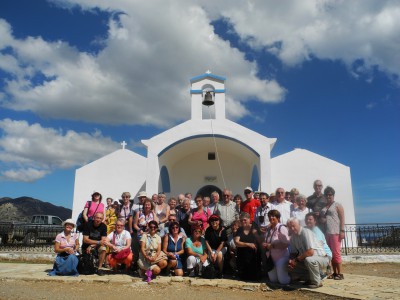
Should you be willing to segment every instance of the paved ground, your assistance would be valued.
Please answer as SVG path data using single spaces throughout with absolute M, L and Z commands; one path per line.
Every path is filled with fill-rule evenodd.
M 328 280 L 324 280 L 324 286 L 318 289 L 311 290 L 314 292 L 334 296 L 358 299 L 400 299 L 400 279 L 374 276 L 369 276 L 345 274 L 345 280 L 341 281 Z M 142 285 L 144 284 L 139 278 L 126 275 L 117 275 L 111 274 L 101 277 L 93 275 L 74 277 L 51 277 L 47 275 L 47 271 L 53 266 L 50 264 L 36 264 L 14 263 L 0 263 L 0 281 L 5 281 L 44 282 L 82 283 L 127 284 Z M 170 277 L 160 277 L 150 283 L 153 285 L 169 285 L 180 282 L 193 287 L 208 286 L 223 288 L 247 290 L 268 290 L 264 283 L 248 283 L 235 280 L 223 279 L 216 279 L 212 280 Z

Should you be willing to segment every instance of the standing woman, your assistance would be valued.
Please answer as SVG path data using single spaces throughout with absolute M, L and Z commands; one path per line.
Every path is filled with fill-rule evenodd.
M 252 225 L 250 219 L 250 214 L 246 212 L 242 212 L 240 215 L 240 221 L 242 225 L 238 230 L 236 235 L 234 239 L 237 250 L 237 265 L 240 279 L 245 280 L 253 280 L 257 279 L 260 266 L 257 262 L 257 236 L 253 232 Z
M 101 203 L 102 197 L 102 196 L 99 192 L 95 192 L 91 195 L 92 199 L 92 200 L 86 202 L 82 215 L 86 223 L 90 220 L 92 220 L 95 214 L 98 213 L 102 213 L 104 217 L 103 218 L 103 223 L 105 220 L 105 210 L 104 205 L 105 204 Z
M 171 197 L 168 202 L 169 208 L 169 214 L 172 214 L 177 215 L 177 208 L 176 210 L 177 203 L 177 199 L 173 197 Z
M 324 191 L 324 195 L 327 200 L 327 204 L 325 208 L 322 209 L 320 213 L 320 219 L 322 224 L 323 222 L 326 226 L 326 230 L 325 235 L 327 243 L 330 248 L 332 252 L 332 263 L 333 273 L 328 277 L 329 279 L 342 280 L 344 279 L 342 272 L 341 243 L 345 236 L 345 222 L 344 211 L 343 206 L 335 201 L 335 191 L 331 186 L 327 186 Z
M 200 194 L 195 197 L 195 202 L 197 206 L 197 208 L 192 209 L 188 221 L 188 222 L 194 229 L 194 226 L 199 226 L 202 228 L 203 232 L 208 226 L 208 219 L 210 215 L 210 209 L 203 206 L 203 198 Z
M 241 204 L 243 200 L 241 195 L 240 194 L 236 194 L 234 197 L 234 200 L 233 200 L 236 204 L 236 209 L 240 215 L 241 210 L 240 212 L 240 210 Z
M 163 241 L 163 245 L 162 249 L 166 254 L 168 258 L 168 263 L 167 268 L 174 271 L 175 276 L 183 276 L 183 267 L 181 259 L 184 253 L 184 244 L 186 240 L 184 236 L 180 232 L 181 230 L 178 222 L 171 222 L 169 225 L 169 233 L 164 236 Z
M 307 207 L 306 205 L 307 203 L 307 197 L 302 194 L 299 194 L 295 199 L 296 204 L 297 202 L 297 207 L 292 210 L 291 213 L 291 217 L 297 218 L 299 221 L 301 227 L 305 227 L 306 226 L 305 219 L 306 215 L 311 212 L 312 212 L 312 209 Z
M 165 255 L 161 250 L 161 237 L 157 234 L 158 224 L 155 220 L 148 222 L 148 232 L 143 234 L 140 240 L 140 250 L 138 264 L 141 270 L 141 274 L 144 278 L 146 275 L 149 281 L 154 277 L 160 274 L 161 270 L 167 266 L 167 259 Z
M 161 231 L 163 229 L 165 224 L 168 220 L 170 212 L 170 208 L 168 204 L 166 202 L 165 204 L 166 196 L 166 195 L 162 193 L 161 192 L 158 196 L 158 200 L 155 206 L 155 211 L 157 216 L 159 220 L 159 227 Z
M 264 243 L 262 245 L 267 252 L 267 257 L 271 256 L 274 263 L 274 268 L 268 272 L 268 276 L 271 283 L 278 283 L 285 285 L 290 283 L 290 277 L 287 270 L 287 266 L 289 259 L 289 253 L 288 249 L 289 243 L 289 237 L 287 227 L 281 224 L 280 223 L 280 211 L 272 209 L 268 213 L 269 225 L 267 228 L 267 230 Z
M 147 232 L 148 228 L 147 226 L 150 221 L 156 221 L 158 225 L 158 219 L 155 213 L 154 212 L 154 208 L 153 203 L 150 198 L 146 198 L 143 203 L 143 210 L 138 211 L 135 216 L 134 221 L 134 228 L 137 232 L 137 235 L 139 240 L 143 233 Z
M 79 248 L 79 241 L 77 233 L 72 233 L 73 228 L 74 230 L 75 224 L 72 219 L 68 219 L 63 222 L 64 231 L 56 236 L 54 249 L 57 254 L 56 259 L 54 263 L 53 268 L 48 274 L 50 276 L 63 275 L 74 276 L 78 276 L 79 274 L 77 270 L 78 263 L 79 261 L 76 255 Z
M 110 198 L 107 198 L 107 205 L 106 214 L 105 223 L 107 226 L 107 234 L 109 234 L 115 230 L 115 224 L 117 220 L 118 216 L 118 203 L 116 200 L 113 204 L 112 201 L 114 199 Z

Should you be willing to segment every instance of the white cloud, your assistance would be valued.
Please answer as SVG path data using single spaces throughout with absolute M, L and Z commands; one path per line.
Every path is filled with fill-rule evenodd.
M 23 40 L 14 38 L 9 25 L 4 20 L 0 24 L 0 31 L 5 34 L 3 46 L 13 48 L 13 57 L 19 62 L 17 71 L 10 61 L 6 70 L 16 76 L 7 83 L 2 101 L 4 106 L 14 110 L 31 111 L 47 118 L 58 118 L 110 124 L 137 124 L 167 126 L 187 118 L 190 114 L 189 88 L 188 79 L 201 74 L 209 69 L 215 74 L 227 77 L 227 85 L 232 106 L 241 108 L 229 115 L 239 118 L 247 114 L 245 103 L 249 98 L 265 102 L 276 102 L 283 101 L 286 91 L 274 80 L 264 80 L 257 78 L 257 64 L 247 61 L 242 53 L 216 35 L 205 10 L 197 4 L 189 4 L 185 1 L 140 1 L 119 1 L 77 1 L 85 9 L 92 9 L 97 6 L 104 10 L 124 12 L 118 18 L 112 17 L 109 22 L 108 37 L 103 41 L 104 48 L 97 54 L 83 53 L 61 41 L 49 42 L 39 37 L 29 37 Z M 33 79 L 44 74 L 45 80 L 37 86 Z
M 242 1 L 229 1 L 229 5 L 222 1 L 203 1 L 204 5 L 208 11 L 212 11 L 211 15 L 215 19 L 222 17 L 228 20 L 242 40 L 249 43 L 252 47 L 265 48 L 273 53 L 289 66 L 300 64 L 312 56 L 322 59 L 341 60 L 354 72 L 369 72 L 372 68 L 376 67 L 385 72 L 391 77 L 393 73 L 400 76 L 400 42 L 399 38 L 400 26 L 400 5 L 398 1 L 390 0 L 335 1 L 331 0 L 277 1 L 272 0 L 268 1 L 250 1 L 246 7 Z M 353 64 L 356 60 L 363 65 L 353 70 Z
M 0 129 L 3 133 L 0 139 L 0 160 L 2 163 L 0 166 L 3 179 L 27 181 L 31 181 L 42 177 L 50 173 L 55 169 L 66 169 L 83 165 L 120 148 L 119 144 L 114 142 L 109 138 L 103 136 L 99 131 L 92 134 L 80 133 L 70 130 L 64 133 L 60 130 L 56 130 L 52 128 L 45 128 L 38 124 L 29 124 L 25 121 L 17 121 L 8 119 L 0 120 Z
M 49 171 L 44 170 L 40 170 L 32 168 L 25 169 L 21 168 L 22 169 L 12 169 L 1 172 L 1 177 L 3 180 L 16 181 L 29 182 L 33 182 L 43 177 L 49 173 Z

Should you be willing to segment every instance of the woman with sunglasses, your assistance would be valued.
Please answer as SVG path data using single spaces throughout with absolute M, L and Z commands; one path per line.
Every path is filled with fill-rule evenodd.
M 131 246 L 131 236 L 129 232 L 124 229 L 125 225 L 125 219 L 122 218 L 117 220 L 115 227 L 115 231 L 111 232 L 106 239 L 106 246 L 111 250 L 111 254 L 107 255 L 107 260 L 109 265 L 113 270 L 116 274 L 118 265 L 124 264 L 127 272 L 128 272 L 131 265 L 133 259 L 133 255 L 130 248 Z
M 158 225 L 158 220 L 157 216 L 154 212 L 154 205 L 151 199 L 147 198 L 145 199 L 143 203 L 143 209 L 136 212 L 136 214 L 133 223 L 134 223 L 133 228 L 137 231 L 137 235 L 140 240 L 141 235 L 148 230 L 148 226 L 147 226 L 149 222 L 155 220 Z
M 160 274 L 161 270 L 167 266 L 167 262 L 165 254 L 161 250 L 161 239 L 157 232 L 158 228 L 158 224 L 155 220 L 148 222 L 148 232 L 143 233 L 139 243 L 140 245 L 140 250 L 138 264 L 141 271 L 141 275 L 149 281 L 156 276 Z
M 189 217 L 188 222 L 192 227 L 192 231 L 194 227 L 195 226 L 199 226 L 201 227 L 203 231 L 208 227 L 208 219 L 211 214 L 211 212 L 209 208 L 205 208 L 203 205 L 203 198 L 200 194 L 195 197 L 195 202 L 197 206 L 197 208 L 192 209 L 192 210 Z
M 188 257 L 187 260 L 187 270 L 189 274 L 189 277 L 193 277 L 199 274 L 201 271 L 203 264 L 205 264 L 207 260 L 207 249 L 206 245 L 205 240 L 202 236 L 202 227 L 199 225 L 194 225 L 192 231 L 192 236 L 186 240 L 185 247 L 186 253 Z
M 210 226 L 206 229 L 205 234 L 206 246 L 208 251 L 209 257 L 210 262 L 218 266 L 218 272 L 217 277 L 222 279 L 223 275 L 223 271 L 224 257 L 227 251 L 226 243 L 228 239 L 227 237 L 227 233 L 225 229 L 221 223 L 221 219 L 218 215 L 214 214 L 210 216 L 209 221 Z
M 174 221 L 169 223 L 169 233 L 164 236 L 163 241 L 163 250 L 166 254 L 168 258 L 168 262 L 167 269 L 169 270 L 173 270 L 175 276 L 183 276 L 183 267 L 181 259 L 184 253 L 184 244 L 186 240 L 184 236 L 181 234 L 181 230 L 178 222 Z
M 326 225 L 325 237 L 328 245 L 332 252 L 332 263 L 333 273 L 327 279 L 343 280 L 344 276 L 342 272 L 341 242 L 345 237 L 345 219 L 343 206 L 339 203 L 335 201 L 335 191 L 331 186 L 327 186 L 324 191 L 324 195 L 327 200 L 326 207 L 321 210 L 320 215 L 320 221 Z
M 103 214 L 103 223 L 105 220 L 105 208 L 103 203 L 101 203 L 102 197 L 102 195 L 98 192 L 94 192 L 91 196 L 92 200 L 86 202 L 82 215 L 85 222 L 86 223 L 93 219 L 94 215 L 99 212 Z

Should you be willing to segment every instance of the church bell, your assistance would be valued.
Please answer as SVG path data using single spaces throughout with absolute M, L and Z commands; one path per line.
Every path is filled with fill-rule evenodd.
M 212 94 L 210 91 L 207 91 L 204 96 L 204 98 L 202 104 L 206 106 L 210 106 L 214 105 L 214 102 Z

